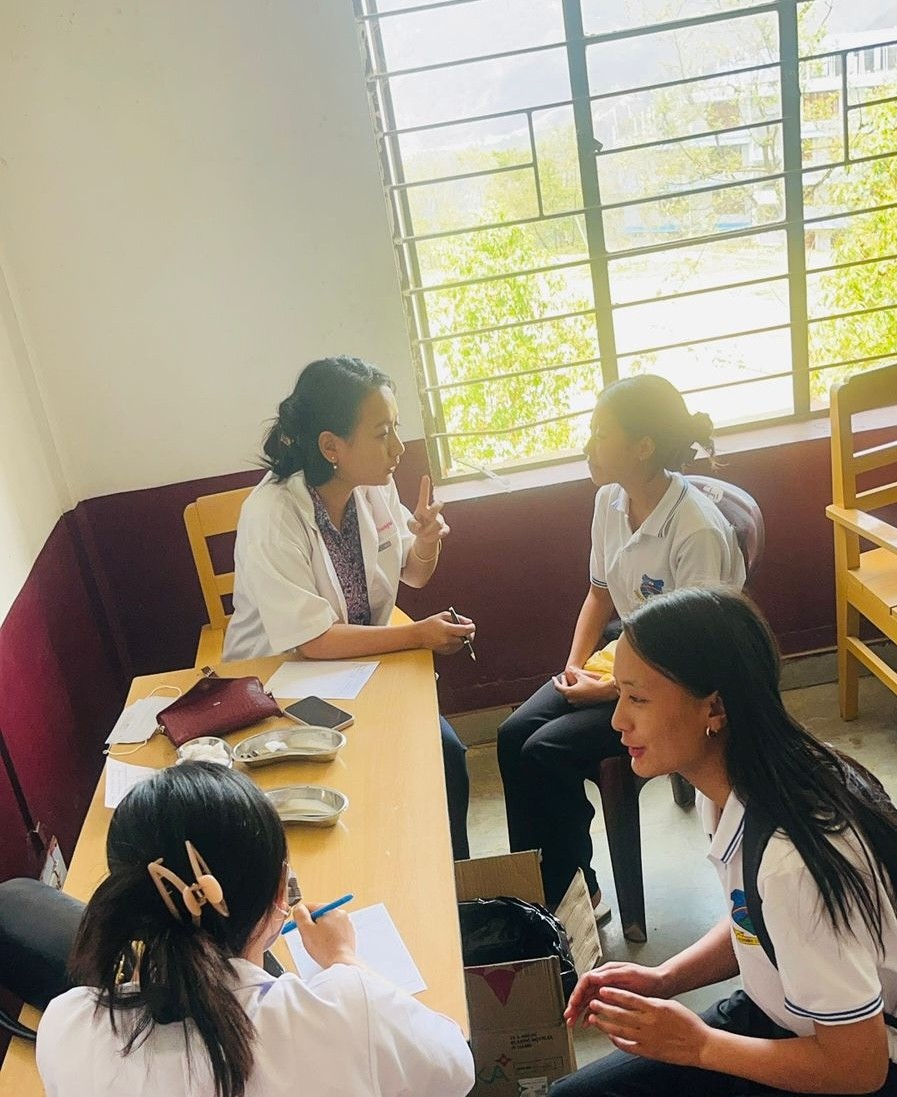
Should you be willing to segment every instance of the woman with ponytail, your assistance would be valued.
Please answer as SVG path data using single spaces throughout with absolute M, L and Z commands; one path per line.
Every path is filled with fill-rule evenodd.
M 131 790 L 113 814 L 107 840 L 108 875 L 88 903 L 71 960 L 73 978 L 81 985 L 51 1002 L 38 1026 L 37 1063 L 48 1097 L 295 1097 L 299 1092 L 377 1097 L 464 1097 L 473 1081 L 471 1056 L 458 1026 L 357 964 L 351 920 L 340 910 L 312 922 L 313 905 L 302 905 L 288 862 L 284 830 L 270 802 L 247 777 L 216 765 L 197 762 L 163 770 Z M 306 982 L 291 974 L 271 977 L 262 968 L 264 951 L 276 940 L 288 916 L 293 916 L 308 952 L 323 970 Z
M 430 479 L 424 475 L 413 516 L 401 503 L 392 477 L 405 449 L 398 435 L 398 411 L 391 380 L 380 370 L 354 357 L 336 357 L 317 360 L 303 369 L 290 396 L 281 403 L 278 415 L 264 442 L 264 461 L 269 471 L 243 505 L 236 536 L 233 614 L 224 639 L 225 661 L 247 659 L 294 650 L 310 659 L 342 659 L 422 647 L 441 654 L 455 654 L 475 632 L 473 622 L 447 611 L 407 624 L 389 626 L 400 582 L 422 588 L 434 573 L 448 528 L 441 514 L 442 504 L 430 502 Z M 446 720 L 440 722 L 454 858 L 468 858 L 467 819 L 469 788 L 464 746 Z
M 543 879 L 548 903 L 559 903 L 578 868 L 583 869 L 598 921 L 610 915 L 591 865 L 592 849 L 589 829 L 594 813 L 583 782 L 596 779 L 601 760 L 622 751 L 609 722 L 618 693 L 608 670 L 611 659 L 589 663 L 609 623 L 654 596 L 681 587 L 723 582 L 741 588 L 746 571 L 734 530 L 711 501 L 681 476 L 681 469 L 694 458 L 697 444 L 713 458 L 712 423 L 705 413 L 690 414 L 677 390 L 661 376 L 638 375 L 614 382 L 602 391 L 593 415 L 591 435 L 585 451 L 596 494 L 591 533 L 590 584 L 578 618 L 564 669 L 505 720 L 498 733 L 498 757 L 504 788 L 511 851 L 541 849 Z M 637 930 L 623 926 L 633 940 Z
M 551 1097 L 741 1097 L 803 1094 L 897 1094 L 897 930 L 892 873 L 879 854 L 897 845 L 897 830 L 888 807 L 861 795 L 840 758 L 786 712 L 779 690 L 779 656 L 769 627 L 749 600 L 729 588 L 679 590 L 649 602 L 625 618 L 613 668 L 620 696 L 612 719 L 636 775 L 645 778 L 679 771 L 695 785 L 702 826 L 710 838 L 709 857 L 723 884 L 726 912 L 720 922 L 695 944 L 657 967 L 611 962 L 581 977 L 565 1014 L 571 1026 L 580 1018 L 606 1033 L 619 1050 L 554 1085 Z M 740 974 L 744 987 L 699 1016 L 671 998 Z M 761 906 L 755 924 L 746 894 L 751 863 Z M 752 851 L 753 820 L 768 822 L 769 841 Z M 762 944 L 760 916 L 773 954 Z

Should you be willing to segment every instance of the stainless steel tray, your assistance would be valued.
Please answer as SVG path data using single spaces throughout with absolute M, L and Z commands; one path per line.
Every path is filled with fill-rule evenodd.
M 283 760 L 298 759 L 323 762 L 331 761 L 347 740 L 341 732 L 325 727 L 298 725 L 294 727 L 284 727 L 256 734 L 240 741 L 233 749 L 234 760 L 251 767 L 264 765 Z
M 330 827 L 335 825 L 342 813 L 348 807 L 348 798 L 342 793 L 335 789 L 314 785 L 294 785 L 281 788 L 266 790 L 265 794 L 271 801 L 283 823 L 293 823 L 319 827 Z

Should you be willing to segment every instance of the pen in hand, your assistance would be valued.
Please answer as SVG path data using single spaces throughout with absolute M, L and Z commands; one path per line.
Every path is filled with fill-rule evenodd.
M 354 898 L 354 894 L 347 894 L 335 900 L 320 907 L 311 913 L 311 918 L 314 923 L 324 915 L 344 905 L 349 902 Z M 281 929 L 281 936 L 297 928 L 295 920 L 288 920 Z
M 472 660 L 476 662 L 476 655 L 469 637 L 464 637 L 462 642 Z M 451 615 L 453 623 L 458 624 L 462 624 L 454 608 L 450 606 L 448 611 Z

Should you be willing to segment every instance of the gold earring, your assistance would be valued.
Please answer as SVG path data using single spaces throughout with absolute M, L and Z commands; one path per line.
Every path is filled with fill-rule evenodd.
M 714 738 L 719 734 L 719 729 L 714 729 L 708 725 L 705 729 L 705 736 L 708 738 Z

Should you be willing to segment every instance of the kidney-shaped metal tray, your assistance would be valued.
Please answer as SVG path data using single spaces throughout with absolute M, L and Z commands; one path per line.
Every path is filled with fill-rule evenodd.
M 348 798 L 342 793 L 335 789 L 314 785 L 294 785 L 280 788 L 268 790 L 264 793 L 272 802 L 281 820 L 285 823 L 294 823 L 320 827 L 334 826 L 342 813 L 348 807 Z
M 283 760 L 301 760 L 324 762 L 331 761 L 346 742 L 346 737 L 340 732 L 326 727 L 298 726 L 284 727 L 256 734 L 240 741 L 233 749 L 234 760 L 249 766 L 260 766 Z

